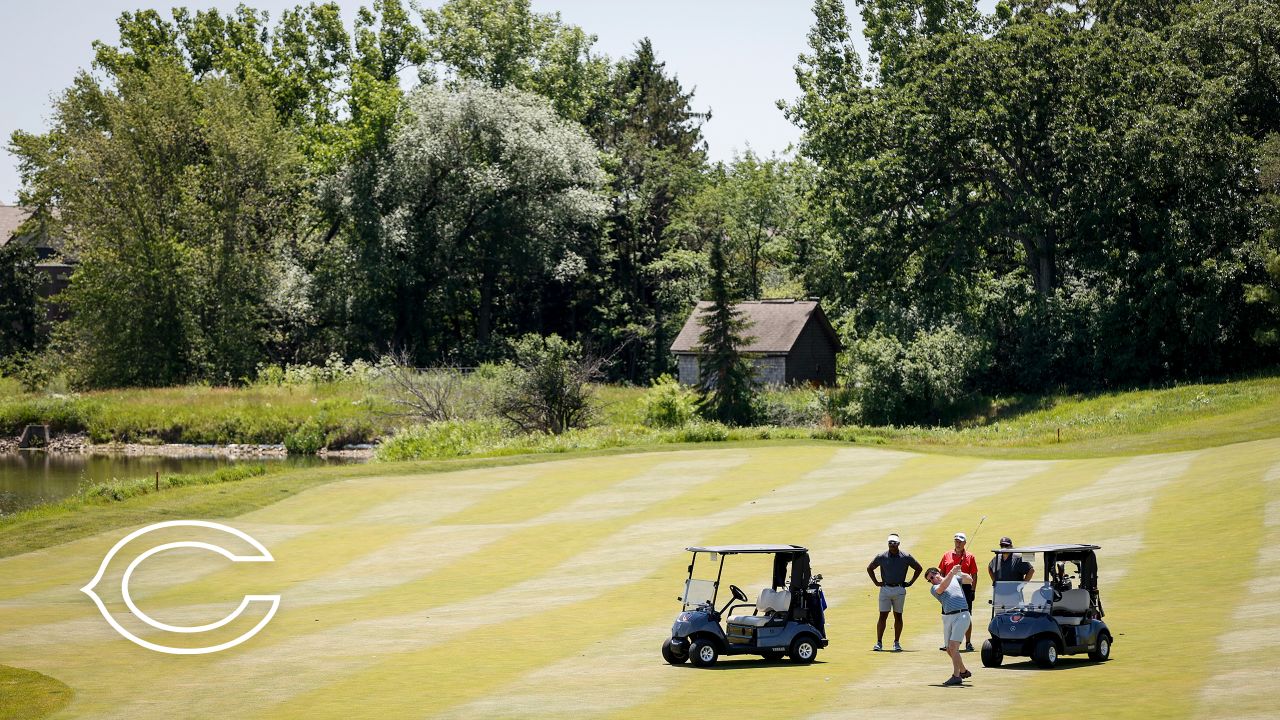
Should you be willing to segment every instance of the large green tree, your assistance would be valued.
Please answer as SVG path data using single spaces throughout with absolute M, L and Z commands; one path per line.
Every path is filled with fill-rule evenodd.
M 428 8 L 422 11 L 430 60 L 450 88 L 456 89 L 468 83 L 477 83 L 496 89 L 510 87 L 538 94 L 548 99 L 561 116 L 579 122 L 587 121 L 599 112 L 609 73 L 609 62 L 604 56 L 592 51 L 597 38 L 577 26 L 563 22 L 559 13 L 539 13 L 532 10 L 529 0 L 449 0 L 437 10 Z
M 821 170 L 811 196 L 840 251 L 826 256 L 834 265 L 824 270 L 840 305 L 855 310 L 858 328 L 883 330 L 909 341 L 916 333 L 957 324 L 992 341 L 1001 363 L 988 372 L 987 388 L 1041 389 L 1048 383 L 1095 385 L 1217 373 L 1241 366 L 1257 314 L 1242 304 L 1242 286 L 1258 274 L 1255 152 L 1256 140 L 1275 123 L 1276 3 L 1197 2 L 1158 12 L 1141 4 L 1004 2 L 991 17 L 979 18 L 967 2 L 861 1 L 874 63 L 866 73 L 849 38 L 850 28 L 840 0 L 819 0 L 808 52 L 796 70 L 803 94 L 787 111 L 804 132 L 803 151 Z
M 495 335 L 513 337 L 529 331 L 549 332 L 561 329 L 562 309 L 548 304 L 549 290 L 558 284 L 573 283 L 582 268 L 581 246 L 595 242 L 606 204 L 598 192 L 604 181 L 595 149 L 580 127 L 558 117 L 544 99 L 517 90 L 474 87 L 453 91 L 423 86 L 411 94 L 376 178 L 369 179 L 369 165 L 359 161 L 347 172 L 343 203 L 360 246 L 347 271 L 360 278 L 361 327 L 370 343 L 381 342 L 403 348 L 422 363 L 450 360 L 469 363 L 496 356 Z
M 797 279 L 803 276 L 802 265 L 807 262 L 811 244 L 803 218 L 803 193 L 809 170 L 807 163 L 778 157 L 760 158 L 751 150 L 736 156 L 730 163 L 717 163 L 709 168 L 697 192 L 682 198 L 668 231 L 687 249 L 705 253 L 715 235 L 723 238 L 730 287 L 736 296 L 747 298 L 794 296 L 803 291 Z
M 270 98 L 250 81 L 243 85 L 216 75 L 197 80 L 173 60 L 157 59 L 144 69 L 120 68 L 110 85 L 84 73 L 55 104 L 52 129 L 43 135 L 15 134 L 13 144 L 25 176 L 24 200 L 38 207 L 57 207 L 45 218 L 67 237 L 68 249 L 80 261 L 65 296 L 70 313 L 69 335 L 79 378 L 90 385 L 168 384 L 199 379 L 234 381 L 249 375 L 264 355 L 264 333 L 281 244 L 292 234 L 302 163 L 295 136 L 279 125 Z
M 729 287 L 728 268 L 723 246 L 723 238 L 718 235 L 712 239 L 709 251 L 710 279 L 708 288 L 710 305 L 700 312 L 699 319 L 703 329 L 699 336 L 699 368 L 702 397 L 699 404 L 700 412 L 707 418 L 731 425 L 751 424 L 754 392 L 752 366 L 739 349 L 749 343 L 748 324 L 742 313 L 735 308 Z

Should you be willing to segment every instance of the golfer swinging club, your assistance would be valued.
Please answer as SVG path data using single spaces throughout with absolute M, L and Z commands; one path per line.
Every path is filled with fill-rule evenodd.
M 946 650 L 953 662 L 953 674 L 949 679 L 943 682 L 943 686 L 957 686 L 972 675 L 965 667 L 959 649 L 960 644 L 971 625 L 971 617 L 962 585 L 972 585 L 973 577 L 961 571 L 958 564 L 953 566 L 945 575 L 936 568 L 931 568 L 926 571 L 925 578 L 932 585 L 930 592 L 941 603 L 944 636 L 946 640 Z

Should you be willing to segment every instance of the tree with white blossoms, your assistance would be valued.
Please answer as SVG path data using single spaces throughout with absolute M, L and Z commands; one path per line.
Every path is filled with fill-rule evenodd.
M 381 338 L 423 360 L 451 356 L 463 363 L 493 356 L 494 335 L 552 329 L 561 305 L 552 298 L 556 284 L 570 283 L 581 269 L 580 248 L 598 240 L 607 203 L 599 193 L 605 179 L 594 146 L 579 126 L 559 118 L 546 99 L 516 90 L 467 87 L 454 91 L 424 86 L 410 93 L 379 176 L 371 193 L 353 192 L 358 185 L 347 185 L 344 207 L 353 224 L 361 218 L 379 218 L 377 227 L 351 233 L 351 272 L 362 276 L 355 286 L 368 296 L 356 298 L 369 337 Z

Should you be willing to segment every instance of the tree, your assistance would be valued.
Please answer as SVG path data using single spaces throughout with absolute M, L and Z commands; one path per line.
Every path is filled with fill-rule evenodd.
M 776 157 L 761 159 L 748 150 L 728 164 L 717 164 L 709 169 L 698 191 L 681 199 L 668 230 L 685 248 L 705 253 L 712 237 L 723 236 L 731 290 L 738 297 L 758 298 L 778 294 L 795 297 L 802 290 L 792 274 L 799 257 L 808 254 L 807 239 L 803 237 L 801 195 L 803 164 Z
M 678 201 L 697 190 L 707 153 L 700 126 L 711 114 L 694 112 L 691 95 L 657 58 L 652 43 L 646 38 L 638 44 L 634 56 L 622 60 L 614 67 L 606 110 L 598 123 L 588 123 L 588 130 L 606 153 L 613 207 L 607 219 L 609 235 L 600 260 L 602 295 L 594 321 L 597 343 L 610 347 L 627 346 L 618 367 L 618 378 L 641 383 L 669 371 L 671 360 L 668 347 L 687 311 L 689 298 L 669 289 L 689 286 L 687 273 L 699 266 L 668 233 Z
M 1262 268 L 1255 240 L 1253 146 L 1276 118 L 1259 108 L 1276 85 L 1264 66 L 1276 55 L 1266 41 L 1280 28 L 1272 1 L 1247 11 L 1237 3 L 1196 3 L 1162 16 L 1126 13 L 1123 21 L 1093 14 L 1089 4 L 1004 2 L 994 16 L 974 20 L 968 3 L 861 1 L 876 66 L 869 80 L 848 42 L 849 25 L 837 0 L 818 0 L 810 48 L 797 69 L 802 95 L 787 111 L 804 132 L 802 153 L 820 169 L 810 197 L 836 247 L 819 277 L 829 278 L 838 304 L 851 311 L 860 330 L 881 330 L 905 345 L 918 335 L 954 326 L 990 341 L 1003 362 L 986 374 L 986 389 L 1041 390 L 1047 383 L 1091 386 L 1220 372 L 1242 364 L 1256 314 L 1242 304 L 1242 289 Z M 1244 49 L 1268 47 L 1257 56 Z
M 58 213 L 49 219 L 65 237 L 79 264 L 64 295 L 70 312 L 69 331 L 79 380 L 93 386 L 164 385 L 200 379 L 229 382 L 248 376 L 264 355 L 264 326 L 276 277 L 278 248 L 292 232 L 303 166 L 294 135 L 280 128 L 270 100 L 254 84 L 239 85 L 224 77 L 208 76 L 198 81 L 170 59 L 149 62 L 145 69 L 123 68 L 110 87 L 84 73 L 55 104 L 53 128 L 43 136 L 16 132 L 12 141 L 24 175 L 24 203 L 41 206 L 56 198 Z
M 40 281 L 39 272 L 36 267 L 37 256 L 35 248 L 18 237 L 0 247 L 0 361 L 16 355 L 38 349 L 42 339 L 43 309 L 39 293 Z
M 599 358 L 583 354 L 578 344 L 565 341 L 555 334 L 545 337 L 528 333 L 512 343 L 516 362 L 508 369 L 511 374 L 495 401 L 495 411 L 522 432 L 539 432 L 558 435 L 575 428 L 586 427 L 595 412 L 590 384 L 600 378 L 602 362 Z
M 1261 345 L 1267 347 L 1280 346 L 1280 134 L 1271 134 L 1261 146 L 1259 155 L 1260 183 L 1264 191 L 1260 203 L 1266 224 L 1262 237 L 1263 252 L 1266 258 L 1266 277 L 1264 281 L 1244 286 L 1246 302 L 1263 309 L 1266 314 L 1254 332 L 1254 339 Z
M 556 116 L 545 100 L 524 92 L 476 87 L 454 92 L 423 86 L 409 95 L 403 116 L 374 177 L 367 163 L 354 164 L 343 178 L 343 206 L 355 250 L 348 272 L 360 277 L 355 305 L 365 310 L 352 322 L 370 344 L 381 342 L 405 348 L 421 363 L 446 361 L 473 362 L 501 355 L 493 337 L 544 329 L 553 324 L 557 308 L 545 306 L 548 287 L 574 281 L 580 265 L 580 247 L 596 238 L 606 205 L 598 192 L 604 180 L 594 148 L 579 127 Z
M 422 13 L 431 61 L 441 72 L 448 88 L 458 89 L 469 83 L 477 83 L 496 89 L 511 87 L 540 95 L 548 99 L 562 117 L 579 122 L 586 121 L 599 107 L 608 78 L 608 60 L 592 51 L 596 38 L 576 26 L 564 23 L 558 13 L 539 13 L 532 11 L 529 0 L 449 0 L 437 10 L 424 9 Z
M 752 422 L 752 401 L 754 396 L 753 373 L 751 366 L 738 349 L 750 340 L 744 336 L 747 322 L 734 307 L 729 293 L 726 262 L 723 250 L 723 240 L 718 236 L 713 239 L 710 254 L 711 277 L 709 286 L 711 306 L 702 313 L 699 320 L 703 328 L 699 338 L 700 353 L 699 362 L 700 381 L 704 394 L 699 406 L 700 411 L 705 417 L 730 425 L 746 425 Z

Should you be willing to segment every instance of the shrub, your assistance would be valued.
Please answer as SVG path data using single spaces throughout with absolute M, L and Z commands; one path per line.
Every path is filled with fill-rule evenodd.
M 857 343 L 854 348 L 853 401 L 845 410 L 860 423 L 882 425 L 936 424 L 952 413 L 959 404 L 971 395 L 972 379 L 985 364 L 987 353 L 980 340 L 965 335 L 953 326 L 945 326 L 934 332 L 919 332 L 906 345 L 893 336 L 875 334 Z
M 513 343 L 516 358 L 509 380 L 499 391 L 494 403 L 496 413 L 521 431 L 556 434 L 588 425 L 594 412 L 590 383 L 600 376 L 601 360 L 583 356 L 577 343 L 567 342 L 555 334 L 545 337 L 529 333 Z
M 377 459 L 384 461 L 392 461 L 452 457 L 474 454 L 491 449 L 502 441 L 504 436 L 502 422 L 493 419 L 468 421 L 448 421 L 407 427 L 399 431 L 378 448 Z
M 767 389 L 756 396 L 753 413 L 758 424 L 780 427 L 814 427 L 827 424 L 830 417 L 827 392 L 807 388 Z
M 326 433 L 321 421 L 313 417 L 307 419 L 288 435 L 283 443 L 290 454 L 313 455 L 326 445 Z
M 671 376 L 664 374 L 654 381 L 644 397 L 644 424 L 651 427 L 667 429 L 683 427 L 694 419 L 697 411 L 698 395 L 695 391 L 681 384 Z

